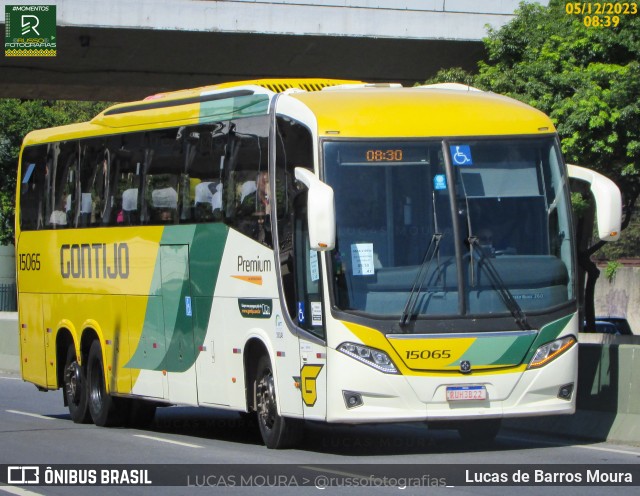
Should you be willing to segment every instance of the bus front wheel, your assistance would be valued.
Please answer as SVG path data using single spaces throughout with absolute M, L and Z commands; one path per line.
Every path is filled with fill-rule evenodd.
M 84 424 L 90 422 L 91 418 L 88 407 L 86 383 L 86 377 L 83 369 L 78 363 L 74 344 L 73 343 L 68 346 L 63 373 L 63 391 L 65 402 L 68 407 L 70 415 L 74 423 Z
M 99 341 L 95 340 L 91 345 L 88 357 L 87 368 L 88 398 L 88 405 L 91 416 L 95 425 L 103 427 L 121 425 L 124 421 L 127 412 L 124 411 L 125 404 L 107 393 L 105 385 L 105 378 L 101 347 Z
M 260 434 L 267 448 L 274 449 L 290 448 L 294 446 L 300 441 L 303 431 L 303 421 L 281 416 L 278 412 L 274 375 L 269 356 L 262 356 L 258 363 L 256 381 L 256 399 L 257 417 Z

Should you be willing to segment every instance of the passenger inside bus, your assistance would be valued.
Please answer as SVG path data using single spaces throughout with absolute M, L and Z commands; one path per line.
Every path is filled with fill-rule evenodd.
M 217 181 L 205 181 L 195 185 L 194 214 L 196 221 L 201 222 L 220 220 L 222 217 L 222 184 Z
M 155 220 L 160 223 L 173 223 L 176 217 L 177 211 L 177 207 L 178 195 L 176 191 L 173 187 L 165 187 L 167 188 L 156 189 L 152 191 L 152 205 L 154 209 Z
M 67 207 L 69 198 L 67 196 L 63 196 L 59 201 L 57 210 L 52 211 L 49 222 L 52 226 L 56 227 L 67 226 Z
M 79 225 L 81 227 L 85 227 L 89 226 L 92 222 L 92 216 L 95 223 L 95 206 L 93 202 L 92 195 L 89 191 L 89 193 L 82 192 L 81 195 Z
M 137 224 L 138 220 L 138 216 L 137 212 L 138 208 L 138 188 L 130 188 L 125 190 L 122 194 L 122 210 L 123 214 L 122 219 L 122 223 L 129 225 Z
M 271 240 L 271 232 L 269 214 L 269 180 L 267 172 L 259 172 L 255 180 L 250 180 L 243 182 L 239 189 L 239 204 L 237 210 L 237 214 L 239 221 L 239 227 L 242 232 L 260 242 L 270 244 Z

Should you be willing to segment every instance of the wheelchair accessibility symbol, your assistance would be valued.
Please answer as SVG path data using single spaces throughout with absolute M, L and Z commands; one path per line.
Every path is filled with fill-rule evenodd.
M 452 160 L 454 165 L 464 166 L 473 164 L 470 147 L 469 145 L 451 145 L 450 149 Z

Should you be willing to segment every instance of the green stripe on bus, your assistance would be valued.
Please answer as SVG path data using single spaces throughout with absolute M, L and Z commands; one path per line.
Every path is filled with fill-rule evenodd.
M 476 340 L 456 363 L 451 365 L 457 366 L 461 360 L 467 360 L 474 364 L 482 365 L 509 366 L 520 364 L 536 336 L 534 334 L 517 336 L 516 335 L 481 337 Z
M 485 338 L 479 337 L 460 359 L 448 366 L 452 367 L 457 366 L 460 360 L 467 360 L 474 364 L 492 365 L 497 367 L 515 365 L 529 362 L 538 347 L 557 338 L 574 315 L 569 315 L 545 326 L 536 334 Z
M 200 106 L 200 120 L 202 123 L 220 121 L 260 115 L 266 115 L 268 111 L 269 97 L 263 94 L 258 95 L 240 96 L 236 97 L 204 102 Z
M 569 322 L 574 316 L 574 314 L 570 314 L 547 325 L 542 327 L 536 339 L 530 349 L 525 360 L 528 363 L 532 359 L 535 352 L 538 348 L 544 344 L 555 340 L 564 330 Z
M 159 294 L 162 298 L 150 297 L 146 311 L 143 332 L 135 352 L 125 367 L 152 370 L 165 370 L 169 372 L 184 372 L 193 365 L 204 342 L 211 311 L 213 296 L 229 228 L 221 223 L 165 227 L 162 238 L 149 294 Z M 160 348 L 166 351 L 159 362 L 156 351 Z M 150 355 L 154 356 L 153 360 L 148 359 Z

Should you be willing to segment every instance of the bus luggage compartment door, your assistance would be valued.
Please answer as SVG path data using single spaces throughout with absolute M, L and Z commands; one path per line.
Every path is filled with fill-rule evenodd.
M 43 324 L 42 311 L 42 296 L 39 294 L 21 293 L 19 300 L 19 312 L 21 363 L 22 378 L 39 386 L 47 387 L 46 357 L 45 354 L 47 348 L 45 341 L 47 338 Z
M 163 311 L 165 339 L 167 346 L 167 351 L 163 365 L 163 369 L 167 371 L 169 386 L 169 398 L 172 402 L 197 404 L 196 374 L 194 364 L 196 356 L 195 351 L 190 285 L 189 262 L 189 245 L 161 245 L 160 251 Z

